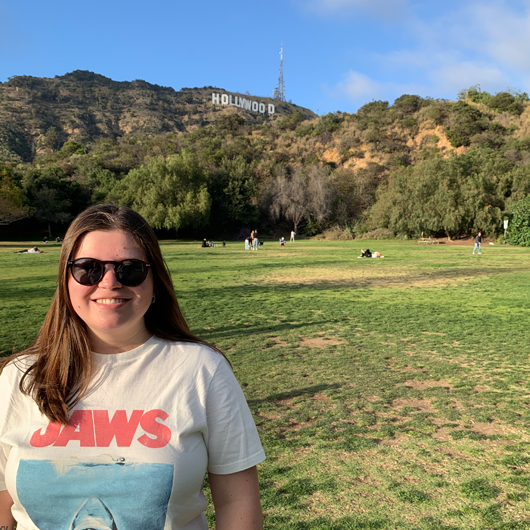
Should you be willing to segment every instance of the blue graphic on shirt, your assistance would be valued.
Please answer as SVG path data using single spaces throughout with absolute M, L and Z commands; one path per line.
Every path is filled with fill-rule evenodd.
M 38 460 L 20 460 L 16 482 L 18 498 L 33 522 L 41 530 L 79 530 L 87 528 L 98 530 L 163 530 L 173 482 L 173 465 L 164 464 L 130 463 L 121 458 L 116 459 L 108 455 L 90 462 Z

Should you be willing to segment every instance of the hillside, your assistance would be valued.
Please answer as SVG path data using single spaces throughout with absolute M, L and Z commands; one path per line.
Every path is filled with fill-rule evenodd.
M 293 226 L 310 236 L 333 226 L 342 238 L 384 228 L 383 233 L 414 237 L 423 232 L 457 238 L 480 230 L 496 235 L 514 203 L 530 193 L 530 105 L 527 94 L 503 92 L 495 95 L 469 90 L 459 96 L 459 101 L 438 100 L 403 94 L 391 105 L 384 101 L 371 101 L 354 114 L 335 112 L 320 117 L 292 104 L 279 104 L 272 116 L 233 106 L 212 104 L 212 92 L 223 94 L 218 88 L 187 89 L 177 92 L 142 82 L 118 83 L 94 74 L 75 72 L 52 81 L 17 77 L 1 86 L 3 123 L 0 127 L 4 148 L 0 155 L 0 198 L 12 213 L 0 217 L 0 225 L 29 215 L 52 224 L 65 223 L 89 204 L 106 201 L 127 204 L 145 214 L 153 227 L 174 230 L 198 230 L 208 226 L 212 234 L 238 235 L 243 227 L 257 226 L 272 233 L 279 227 Z M 273 100 L 225 93 L 229 96 L 258 100 L 266 107 Z
M 312 111 L 293 104 L 276 101 L 272 99 L 239 94 L 212 87 L 196 88 L 185 88 L 179 91 L 138 80 L 130 82 L 118 82 L 91 72 L 78 70 L 52 79 L 27 76 L 17 76 L 4 83 L 0 83 L 0 160 L 7 160 L 29 162 L 37 154 L 52 150 L 69 140 L 89 145 L 102 136 L 113 140 L 126 135 L 175 133 L 189 131 L 214 123 L 223 115 L 234 112 L 230 106 L 212 104 L 212 92 L 242 97 L 265 104 L 274 103 L 277 116 L 283 116 L 298 111 L 306 118 L 317 117 Z M 239 114 L 250 124 L 268 122 L 269 114 L 238 109 Z

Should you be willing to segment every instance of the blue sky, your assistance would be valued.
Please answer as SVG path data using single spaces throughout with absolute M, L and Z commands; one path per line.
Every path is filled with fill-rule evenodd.
M 89 70 L 120 81 L 139 79 L 173 88 L 211 86 L 263 96 L 270 95 L 277 84 L 280 42 L 284 42 L 284 73 L 287 99 L 321 114 L 338 110 L 351 112 L 373 99 L 393 100 L 405 93 L 455 100 L 458 90 L 479 83 L 484 91 L 496 92 L 511 87 L 530 92 L 530 0 L 448 0 L 444 2 L 404 0 L 271 0 L 264 2 L 234 0 L 214 1 L 150 0 L 93 0 L 86 2 L 55 0 L 0 0 L 0 82 L 14 75 L 53 77 L 78 69 Z

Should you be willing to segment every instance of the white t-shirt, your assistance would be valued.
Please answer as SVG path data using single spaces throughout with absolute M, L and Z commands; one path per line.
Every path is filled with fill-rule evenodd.
M 225 359 L 218 353 L 203 345 L 172 342 L 153 337 L 132 351 L 111 355 L 94 354 L 94 372 L 90 391 L 75 408 L 67 427 L 52 423 L 40 413 L 34 401 L 20 392 L 18 385 L 23 372 L 11 362 L 0 376 L 0 491 L 7 489 L 14 501 L 13 511 L 19 530 L 72 530 L 76 528 L 97 528 L 103 530 L 204 530 L 208 528 L 204 512 L 206 505 L 201 489 L 206 470 L 216 474 L 230 474 L 250 468 L 265 459 L 255 425 L 242 391 Z

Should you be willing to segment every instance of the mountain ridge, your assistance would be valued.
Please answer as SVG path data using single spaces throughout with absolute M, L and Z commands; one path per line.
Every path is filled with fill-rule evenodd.
M 27 76 L 15 76 L 0 85 L 0 159 L 16 162 L 31 162 L 36 155 L 58 147 L 68 141 L 73 141 L 88 145 L 102 137 L 116 139 L 121 136 L 142 134 L 155 135 L 169 133 L 189 132 L 216 122 L 221 116 L 237 112 L 251 125 L 265 123 L 273 118 L 299 112 L 305 120 L 318 117 L 312 111 L 291 103 L 283 102 L 267 97 L 242 94 L 211 86 L 198 88 L 183 88 L 178 91 L 170 87 L 163 87 L 143 80 L 115 81 L 102 75 L 88 71 L 77 70 L 61 76 L 46 78 Z M 239 98 L 248 98 L 266 105 L 272 104 L 276 107 L 274 116 L 232 106 L 216 105 L 212 104 L 212 92 Z

